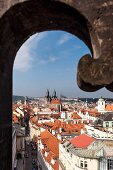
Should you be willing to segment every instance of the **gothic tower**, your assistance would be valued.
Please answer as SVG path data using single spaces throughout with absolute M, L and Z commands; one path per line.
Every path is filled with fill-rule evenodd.
M 51 98 L 49 90 L 47 88 L 45 99 L 46 97 L 47 102 L 50 102 L 51 100 Z
M 57 99 L 55 88 L 52 95 L 52 99 Z

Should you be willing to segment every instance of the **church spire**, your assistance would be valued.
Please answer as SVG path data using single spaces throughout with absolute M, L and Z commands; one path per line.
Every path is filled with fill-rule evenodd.
M 51 101 L 51 96 L 49 90 L 47 89 L 46 93 L 46 97 L 45 95 L 47 102 L 49 102 Z
M 53 99 L 57 99 L 56 93 L 55 89 L 54 89 L 52 97 Z
M 50 94 L 48 89 L 47 88 L 46 95 L 45 97 L 48 98 L 50 97 Z

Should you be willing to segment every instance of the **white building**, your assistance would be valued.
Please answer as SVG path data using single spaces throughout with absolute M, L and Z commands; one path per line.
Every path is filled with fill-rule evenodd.
M 16 112 L 23 116 L 24 118 L 24 113 L 23 108 L 19 107 L 17 107 L 16 110 Z
M 39 126 L 35 124 L 30 122 L 29 120 L 30 135 L 30 139 L 32 140 L 35 135 L 36 137 L 40 136 L 41 129 L 39 128 L 41 127 L 37 127 Z
M 21 160 L 22 158 L 24 162 L 25 147 L 25 128 L 23 128 L 20 126 L 16 124 L 13 124 L 13 128 L 11 129 L 13 129 L 12 134 L 12 170 L 16 170 L 18 167 L 20 158 Z
M 82 121 L 86 120 L 84 121 L 89 121 L 90 120 L 94 122 L 95 121 L 99 118 L 97 117 L 96 117 L 90 114 L 91 111 L 85 111 L 87 110 L 83 111 L 79 110 L 81 111 L 78 111 L 77 113 L 82 119 Z
M 102 112 L 105 111 L 106 104 L 104 99 L 101 97 L 98 101 L 98 112 Z
M 62 114 L 60 115 L 61 119 L 67 119 L 67 112 L 64 111 L 60 113 Z
M 16 153 L 17 155 L 16 150 L 16 130 L 13 125 L 12 130 L 12 170 L 14 170 L 16 168 L 17 164 Z
M 16 138 L 16 142 L 17 156 L 19 154 L 20 155 L 21 153 L 21 157 L 24 158 L 25 148 L 25 128 L 20 126 L 16 126 L 16 136 L 17 134 Z
M 109 140 L 97 140 L 88 136 L 84 134 L 81 135 L 69 141 L 64 142 L 66 143 L 61 143 L 59 146 L 59 170 L 84 170 L 113 170 L 113 142 Z
M 113 133 L 111 133 L 108 131 L 102 131 L 98 129 L 93 126 L 89 125 L 85 125 L 86 130 L 89 135 L 93 137 L 95 137 L 99 139 L 99 138 L 102 139 L 108 139 L 113 140 Z

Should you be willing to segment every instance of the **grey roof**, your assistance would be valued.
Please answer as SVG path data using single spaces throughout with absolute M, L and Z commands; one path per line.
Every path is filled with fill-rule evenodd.
M 113 121 L 113 113 L 109 114 L 105 117 L 104 121 Z
M 97 159 L 103 157 L 109 157 L 109 156 L 113 157 L 113 140 L 99 140 L 101 139 L 97 140 L 92 143 L 87 147 L 89 148 L 75 148 L 72 144 L 68 145 L 67 145 L 68 143 L 67 141 L 65 146 L 67 146 L 66 148 L 66 149 L 70 150 L 68 151 L 80 157 L 89 158 L 95 158 Z
M 67 141 L 62 145 L 66 147 L 69 145 L 71 144 L 69 143 L 71 142 Z
M 112 117 L 113 113 L 113 112 L 106 112 L 105 114 L 101 114 L 98 118 L 101 120 L 105 120 L 108 116 L 109 117 L 110 114 Z
M 25 127 L 21 127 L 23 126 L 17 124 L 13 124 L 13 129 L 17 130 L 16 131 L 17 136 L 21 135 L 25 136 Z

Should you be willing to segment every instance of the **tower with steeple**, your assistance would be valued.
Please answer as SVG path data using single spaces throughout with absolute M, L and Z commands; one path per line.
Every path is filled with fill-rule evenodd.
M 85 107 L 88 108 L 88 102 L 86 98 Z
M 25 107 L 27 107 L 28 101 L 28 97 L 26 95 L 24 103 Z
M 57 99 L 56 91 L 55 88 L 52 95 L 52 99 Z
M 98 101 L 98 112 L 102 112 L 105 111 L 105 105 L 106 105 L 105 101 L 102 97 L 101 95 L 101 97 Z
M 51 96 L 49 90 L 47 88 L 45 99 L 46 97 L 47 102 L 51 102 Z

